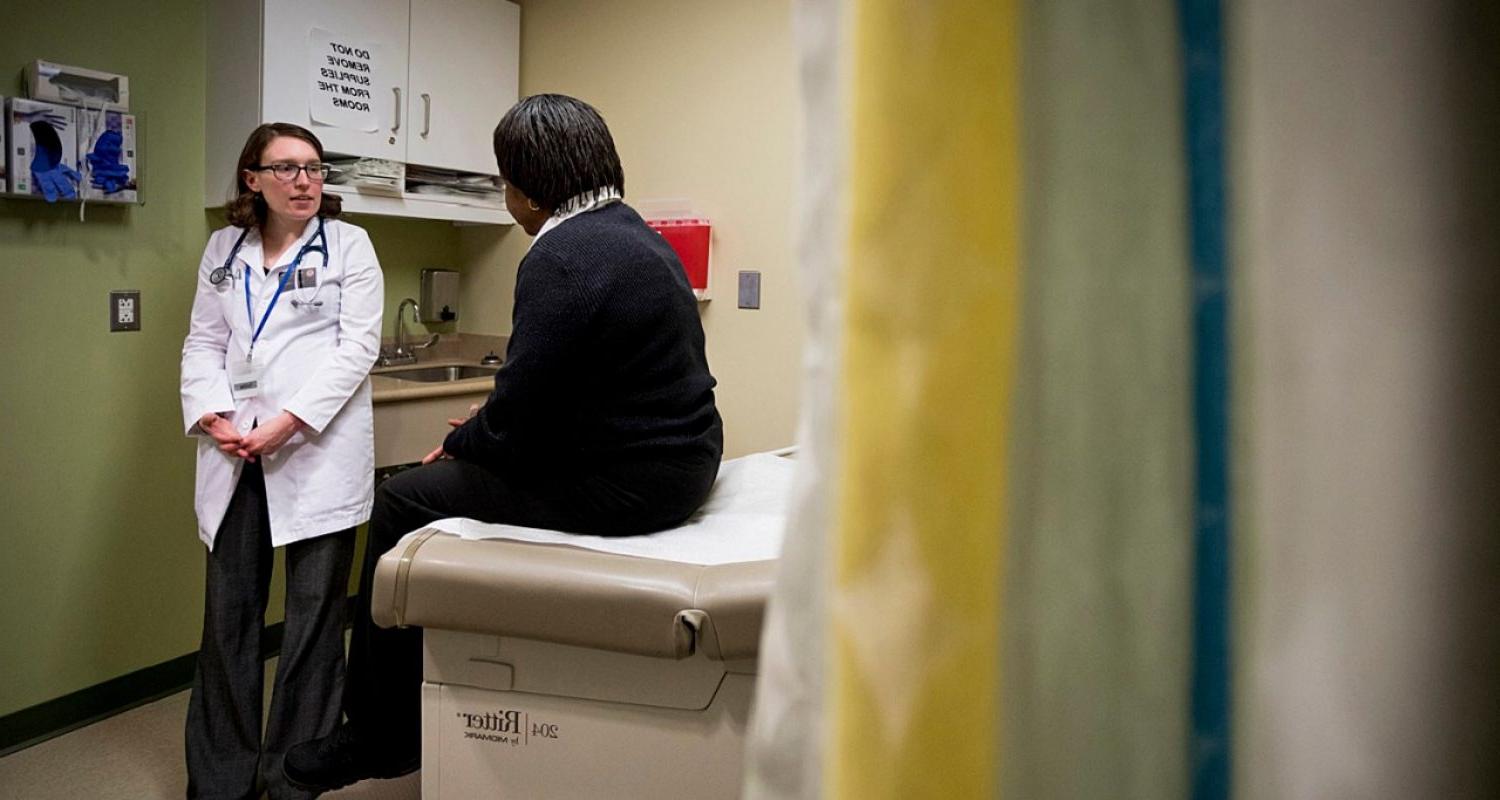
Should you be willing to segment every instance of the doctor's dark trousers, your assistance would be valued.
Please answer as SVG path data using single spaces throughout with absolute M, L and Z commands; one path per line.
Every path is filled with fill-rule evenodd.
M 421 629 L 382 629 L 373 623 L 370 613 L 373 578 L 378 560 L 406 534 L 437 520 L 452 517 L 608 536 L 634 535 L 665 529 L 681 523 L 701 506 L 713 484 L 719 464 L 718 452 L 611 466 L 595 466 L 588 475 L 560 478 L 502 472 L 461 460 L 443 460 L 397 474 L 377 487 L 352 629 L 344 709 L 362 741 L 379 756 L 402 760 L 416 757 L 420 751 Z
M 313 797 L 285 784 L 280 763 L 288 746 L 331 732 L 338 722 L 344 670 L 343 635 L 345 599 L 354 546 L 354 529 L 287 544 L 284 635 L 269 713 L 262 739 L 263 658 L 261 640 L 273 561 L 263 468 L 258 462 L 245 464 L 207 560 L 204 629 L 186 723 L 186 745 L 189 798 L 257 798 L 257 775 L 261 775 L 272 799 Z

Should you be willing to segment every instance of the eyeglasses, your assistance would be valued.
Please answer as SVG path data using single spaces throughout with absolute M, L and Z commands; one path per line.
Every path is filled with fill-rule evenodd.
M 329 176 L 331 169 L 329 165 L 321 163 L 311 163 L 304 165 L 285 163 L 276 163 L 267 165 L 258 165 L 249 169 L 253 171 L 269 171 L 279 180 L 283 182 L 291 182 L 295 180 L 299 172 L 305 171 L 309 182 L 322 182 Z

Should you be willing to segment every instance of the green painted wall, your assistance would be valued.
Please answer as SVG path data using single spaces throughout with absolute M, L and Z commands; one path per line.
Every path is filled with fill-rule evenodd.
M 196 650 L 201 620 L 203 549 L 196 539 L 192 508 L 193 446 L 181 434 L 177 387 L 179 355 L 192 297 L 194 273 L 207 233 L 221 222 L 199 206 L 203 173 L 205 71 L 204 16 L 200 3 L 187 0 L 110 4 L 81 0 L 11 0 L 5 8 L 6 35 L 0 38 L 0 95 L 19 95 L 21 66 L 36 58 L 126 73 L 131 78 L 132 108 L 142 115 L 145 205 L 127 208 L 90 206 L 85 224 L 77 220 L 77 207 L 0 199 L 0 413 L 0 677 L 0 716 Z M 458 231 L 445 223 L 363 218 L 353 220 L 369 229 L 386 271 L 389 301 L 416 294 L 420 267 L 458 265 Z M 142 331 L 109 334 L 107 291 L 122 288 L 142 291 Z M 270 616 L 279 620 L 279 579 Z

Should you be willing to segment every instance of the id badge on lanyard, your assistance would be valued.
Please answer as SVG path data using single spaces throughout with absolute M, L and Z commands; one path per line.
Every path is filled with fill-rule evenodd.
M 285 289 L 292 274 L 298 271 L 301 259 L 300 253 L 290 268 L 284 270 L 276 291 L 267 305 L 258 325 L 255 324 L 255 317 L 251 306 L 250 269 L 247 264 L 244 283 L 247 315 L 253 331 L 246 359 L 242 361 L 231 361 L 228 367 L 232 397 L 237 401 L 260 396 L 265 376 L 265 364 L 263 358 L 255 354 L 255 346 L 259 339 L 266 323 Z
M 256 397 L 260 395 L 264 378 L 265 366 L 261 358 L 253 355 L 243 362 L 237 359 L 231 360 L 228 369 L 232 397 L 237 401 Z

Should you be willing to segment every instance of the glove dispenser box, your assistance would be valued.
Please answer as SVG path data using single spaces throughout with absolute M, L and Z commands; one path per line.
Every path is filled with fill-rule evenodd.
M 51 201 L 77 198 L 79 189 L 77 120 L 74 108 L 46 102 L 14 98 L 9 101 L 7 108 L 7 157 L 12 192 L 19 194 L 40 195 Z
M 105 200 L 133 203 L 137 200 L 136 138 L 136 119 L 134 115 L 113 111 L 98 112 L 81 108 L 78 112 L 79 123 L 77 163 L 81 165 L 83 195 L 90 200 Z
M 455 321 L 458 317 L 460 273 L 452 270 L 430 269 L 422 269 L 420 277 L 420 296 L 419 300 L 420 320 L 424 323 L 439 323 Z

